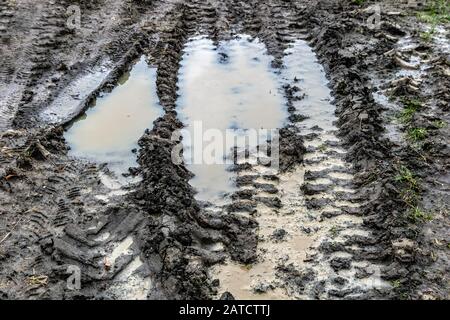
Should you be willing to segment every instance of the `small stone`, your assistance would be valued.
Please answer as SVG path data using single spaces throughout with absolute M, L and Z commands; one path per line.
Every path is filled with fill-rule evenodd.
M 359 116 L 359 119 L 362 120 L 366 120 L 370 117 L 369 116 L 368 114 L 364 112 L 365 113 L 361 113 Z
M 235 300 L 234 296 L 229 292 L 227 291 L 225 292 L 221 295 L 220 300 Z
M 282 241 L 286 237 L 287 233 L 284 229 L 276 229 L 273 233 L 271 237 L 273 239 L 277 241 Z
M 343 286 L 348 283 L 348 280 L 342 277 L 336 277 L 332 279 L 332 282 L 337 285 L 342 287 Z
M 342 270 L 345 269 L 350 269 L 351 265 L 351 260 L 348 258 L 337 257 L 337 258 L 332 259 L 330 262 L 331 267 L 336 271 Z
M 313 231 L 312 230 L 310 227 L 306 227 L 302 226 L 302 231 L 307 234 L 309 234 Z
M 213 287 L 219 287 L 220 285 L 220 280 L 218 279 L 214 279 L 211 284 L 212 284 Z
M 265 293 L 270 290 L 273 290 L 273 286 L 269 284 L 265 283 L 259 283 L 253 287 L 254 294 L 255 293 L 257 293 L 262 294 L 260 293 Z

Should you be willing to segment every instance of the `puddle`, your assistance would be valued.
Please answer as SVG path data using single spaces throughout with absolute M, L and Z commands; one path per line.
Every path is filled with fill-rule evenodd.
M 276 275 L 277 266 L 292 264 L 299 269 L 304 263 L 308 249 L 313 243 L 313 238 L 299 231 L 302 224 L 300 217 L 304 216 L 306 212 L 303 203 L 303 199 L 299 191 L 299 187 L 303 182 L 303 170 L 300 166 L 296 171 L 280 175 L 280 181 L 276 185 L 284 205 L 280 210 L 275 210 L 262 204 L 258 205 L 256 218 L 259 225 L 258 234 L 259 238 L 258 249 L 258 262 L 251 265 L 243 265 L 230 261 L 223 265 L 217 266 L 212 269 L 212 275 L 220 280 L 219 294 L 227 291 L 231 292 L 236 299 L 243 300 L 289 300 L 297 297 L 288 292 L 283 284 Z M 274 235 L 281 231 L 285 234 L 282 240 L 275 240 Z M 268 180 L 263 182 L 270 183 Z
M 286 102 L 280 89 L 281 85 L 271 66 L 272 58 L 268 55 L 264 44 L 259 41 L 248 36 L 240 36 L 235 39 L 214 45 L 212 41 L 204 37 L 195 37 L 188 42 L 185 47 L 179 77 L 179 94 L 178 107 L 180 118 L 187 127 L 183 136 L 184 156 L 189 169 L 196 175 L 191 181 L 192 186 L 198 191 L 197 199 L 212 202 L 218 201 L 226 194 L 232 192 L 235 188 L 232 181 L 234 173 L 227 171 L 229 164 L 205 164 L 203 151 L 209 141 L 207 137 L 208 132 L 221 133 L 225 138 L 227 130 L 233 130 L 238 138 L 247 135 L 247 129 L 272 129 L 281 128 L 286 117 Z M 226 143 L 223 138 L 223 156 L 230 156 Z
M 395 143 L 400 144 L 402 140 L 402 135 L 398 127 L 398 123 L 397 119 L 396 119 L 401 110 L 401 107 L 395 103 L 391 102 L 384 92 L 374 92 L 373 95 L 375 102 L 386 107 L 387 108 L 386 115 L 389 120 L 385 122 L 385 130 L 386 128 L 385 136 Z
M 449 30 L 443 25 L 438 25 L 434 27 L 433 38 L 434 43 L 438 46 L 443 53 L 448 54 L 450 53 L 450 51 Z M 430 32 L 432 27 L 426 26 L 425 29 L 426 32 Z
M 304 97 L 295 103 L 298 114 L 308 116 L 308 118 L 298 124 L 301 129 L 302 136 L 311 133 L 317 133 L 313 129 L 319 127 L 325 131 L 331 131 L 336 130 L 334 123 L 337 119 L 334 113 L 336 109 L 330 104 L 331 98 L 330 91 L 327 86 L 328 82 L 323 68 L 318 61 L 310 46 L 303 40 L 296 41 L 285 51 L 283 75 L 284 80 L 300 89 L 297 93 L 297 97 Z
M 156 92 L 156 69 L 149 67 L 143 56 L 131 70 L 120 79 L 119 84 L 111 93 L 97 99 L 94 105 L 86 111 L 86 113 L 74 122 L 64 135 L 71 149 L 68 155 L 100 163 L 108 163 L 108 167 L 119 176 L 127 171 L 129 167 L 137 166 L 136 156 L 131 150 L 138 147 L 137 142 L 147 128 L 151 128 L 155 119 L 162 115 L 163 111 L 159 104 Z
M 270 263 L 261 263 L 254 266 L 243 266 L 229 261 L 226 265 L 224 265 L 216 275 L 221 281 L 221 291 L 227 291 L 232 293 L 235 299 L 242 300 L 289 300 L 289 298 L 283 289 L 278 288 L 272 289 L 266 291 L 262 288 L 260 288 L 266 292 L 258 292 L 255 288 L 261 283 L 266 283 L 271 281 L 273 276 L 270 271 L 272 267 Z

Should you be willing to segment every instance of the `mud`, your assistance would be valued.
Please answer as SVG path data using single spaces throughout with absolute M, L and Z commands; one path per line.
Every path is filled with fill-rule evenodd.
M 0 3 L 1 66 L 0 119 L 0 298 L 5 299 L 209 299 L 221 298 L 302 299 L 448 299 L 449 249 L 448 229 L 449 89 L 448 20 L 442 21 L 434 28 L 416 14 L 424 8 L 412 8 L 400 1 L 380 1 L 380 24 L 373 26 L 373 0 L 359 5 L 346 0 L 298 1 L 154 1 L 80 0 L 81 22 L 79 29 L 67 24 L 69 1 L 48 2 L 4 1 Z M 184 53 L 192 38 L 207 39 L 208 53 L 219 56 L 219 61 L 226 67 L 235 53 L 211 49 L 238 42 L 241 34 L 258 41 L 247 43 L 262 55 L 256 65 L 270 64 L 271 75 L 280 85 L 276 102 L 264 98 L 264 104 L 285 104 L 287 109 L 280 132 L 280 172 L 275 172 L 260 164 L 239 163 L 226 173 L 236 177 L 225 201 L 215 193 L 212 202 L 198 201 L 198 189 L 194 184 L 196 171 L 185 164 L 172 162 L 172 149 L 184 141 L 173 139 L 173 133 L 187 125 L 182 104 L 202 91 L 183 88 Z M 146 92 L 150 104 L 158 104 L 164 111 L 159 115 L 137 117 L 142 126 L 124 144 L 127 156 L 137 159 L 125 173 L 134 179 L 127 185 L 120 184 L 113 166 L 79 156 L 70 137 L 72 130 L 93 117 L 93 103 L 109 97 L 126 85 L 124 76 L 142 56 L 154 72 L 156 87 Z M 239 74 L 240 65 L 231 79 L 240 76 L 255 86 L 252 100 L 258 101 L 258 90 L 265 85 L 259 73 Z M 268 112 L 260 116 L 247 115 L 249 123 L 266 119 L 279 123 L 279 118 Z M 81 287 L 67 281 L 79 269 Z M 107 131 L 95 120 L 96 139 Z M 206 83 L 228 80 L 220 72 Z M 114 139 L 113 148 L 129 135 L 122 133 Z M 212 65 L 203 57 L 195 67 Z M 85 112 L 88 118 L 69 126 Z M 125 130 L 128 123 L 121 121 L 114 126 Z M 227 127 L 224 113 L 218 127 Z M 128 100 L 136 99 L 141 93 L 133 92 Z M 201 98 L 219 99 L 219 93 Z M 223 101 L 210 101 L 220 107 Z M 257 103 L 248 103 L 257 111 Z

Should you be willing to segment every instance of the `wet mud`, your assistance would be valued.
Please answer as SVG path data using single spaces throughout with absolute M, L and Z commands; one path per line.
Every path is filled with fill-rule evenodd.
M 7 1 L 0 2 L 1 71 L 0 75 L 0 299 L 306 299 L 448 299 L 449 251 L 448 224 L 449 87 L 448 20 L 439 21 L 435 27 L 419 16 L 426 8 L 413 8 L 400 1 L 366 1 L 360 5 L 344 0 L 298 1 L 228 1 L 164 0 L 148 1 L 118 0 L 80 1 L 81 25 L 68 24 L 70 1 L 47 2 Z M 265 127 L 280 128 L 280 170 L 245 161 L 217 171 L 219 178 L 212 181 L 209 169 L 192 167 L 188 162 L 172 162 L 173 149 L 182 146 L 189 152 L 189 141 L 173 133 L 186 129 L 198 118 L 219 129 Z M 378 22 L 373 6 L 379 4 L 381 14 Z M 138 75 L 141 67 L 145 70 L 143 79 Z

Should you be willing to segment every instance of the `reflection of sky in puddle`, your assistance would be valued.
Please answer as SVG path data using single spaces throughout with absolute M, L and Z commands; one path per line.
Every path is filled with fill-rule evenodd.
M 330 91 L 327 85 L 327 80 L 323 68 L 318 61 L 310 46 L 304 40 L 296 40 L 285 52 L 285 56 L 283 62 L 284 68 L 282 74 L 287 83 L 293 83 L 297 82 L 296 86 L 300 88 L 299 95 L 306 93 L 304 98 L 294 103 L 298 113 L 302 115 L 307 115 L 310 117 L 298 124 L 303 129 L 302 134 L 310 133 L 312 127 L 318 126 L 325 130 L 334 130 L 336 129 L 333 123 L 336 119 L 334 106 L 330 104 L 331 96 Z
M 65 137 L 71 149 L 69 155 L 107 164 L 117 174 L 126 172 L 129 167 L 136 166 L 136 157 L 131 150 L 137 147 L 137 142 L 147 128 L 151 128 L 154 120 L 163 113 L 159 104 L 156 92 L 156 69 L 149 68 L 143 56 L 132 69 L 120 79 L 119 84 L 113 91 L 98 99 L 93 107 L 88 109 L 85 115 L 79 118 L 66 133 Z
M 216 129 L 221 131 L 225 137 L 226 129 L 273 129 L 280 128 L 287 116 L 285 109 L 285 101 L 280 89 L 281 85 L 270 66 L 272 59 L 268 54 L 264 44 L 247 36 L 241 36 L 228 42 L 220 42 L 217 48 L 211 40 L 201 37 L 196 37 L 186 44 L 179 77 L 180 95 L 178 103 L 181 119 L 186 125 L 189 132 L 193 135 L 193 124 L 197 121 L 202 121 L 203 132 L 209 129 Z M 231 179 L 233 174 L 227 171 L 226 165 L 208 165 L 195 164 L 187 166 L 196 176 L 191 182 L 198 192 L 197 199 L 212 201 L 233 190 Z M 196 152 L 197 143 L 192 144 L 184 134 L 184 147 L 185 157 L 189 159 L 189 151 Z

